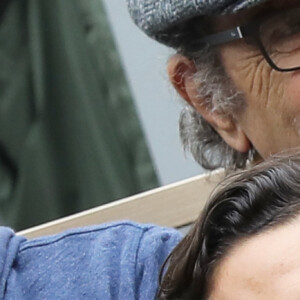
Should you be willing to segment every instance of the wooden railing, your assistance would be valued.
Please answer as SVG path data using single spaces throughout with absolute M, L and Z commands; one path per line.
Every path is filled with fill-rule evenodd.
M 55 234 L 72 228 L 98 224 L 118 220 L 130 220 L 145 223 L 151 223 L 164 226 L 175 227 L 180 227 L 191 223 L 196 219 L 207 200 L 212 190 L 223 176 L 224 172 L 221 170 L 195 177 L 169 185 L 146 192 L 117 201 L 67 217 L 57 220 L 19 232 L 18 234 L 26 237 L 30 239 L 46 235 Z

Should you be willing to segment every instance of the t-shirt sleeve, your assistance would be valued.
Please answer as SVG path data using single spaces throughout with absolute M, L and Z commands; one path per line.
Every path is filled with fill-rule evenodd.
M 25 239 L 22 237 L 15 236 L 15 233 L 9 228 L 4 227 L 0 227 L 0 299 L 4 299 L 4 296 L 6 287 L 7 279 L 9 275 L 16 256 L 19 250 L 19 246 Z
M 155 298 L 158 282 L 158 277 L 161 266 L 168 255 L 181 238 L 180 234 L 172 229 L 129 222 L 118 222 L 96 226 L 71 230 L 61 234 L 28 241 L 21 237 L 16 236 L 13 231 L 7 228 L 0 229 L 0 299 L 10 300 L 15 299 L 31 300 L 40 299 L 58 299 L 62 300 L 77 299 L 83 299 L 150 300 Z
M 136 278 L 137 282 L 137 289 L 136 291 L 137 295 L 136 299 L 145 300 L 151 300 L 155 298 L 158 286 L 158 281 L 161 268 L 164 262 L 170 253 L 182 238 L 181 234 L 174 229 L 157 227 L 153 227 L 145 231 L 140 243 L 137 256 Z

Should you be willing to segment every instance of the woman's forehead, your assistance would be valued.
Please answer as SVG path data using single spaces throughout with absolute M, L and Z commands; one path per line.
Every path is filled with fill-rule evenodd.
M 300 294 L 300 255 L 299 257 L 300 245 L 299 235 L 300 229 L 300 216 L 292 222 L 279 226 L 250 238 L 235 245 L 230 253 L 224 257 L 214 272 L 213 281 L 211 288 L 211 299 L 218 300 L 259 299 L 270 300 L 287 298 L 291 300 L 300 299 L 293 297 L 289 298 L 288 296 Z M 287 286 L 292 287 L 287 291 Z

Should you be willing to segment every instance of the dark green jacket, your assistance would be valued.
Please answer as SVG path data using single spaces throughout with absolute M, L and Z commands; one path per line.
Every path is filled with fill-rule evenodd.
M 132 100 L 110 30 L 101 0 L 11 0 L 2 18 L 0 26 L 0 215 L 1 223 L 13 227 L 18 230 L 121 198 L 157 186 L 157 181 Z

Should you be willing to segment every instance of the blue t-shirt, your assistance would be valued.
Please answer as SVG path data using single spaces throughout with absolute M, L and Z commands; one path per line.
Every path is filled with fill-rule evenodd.
M 72 230 L 61 234 L 27 241 L 24 237 L 16 236 L 12 230 L 4 227 L 0 227 L 0 299 L 8 300 L 63 299 L 69 300 L 86 299 L 113 299 L 128 300 L 132 299 L 151 300 L 155 298 L 158 284 L 158 275 L 162 264 L 170 252 L 181 239 L 181 235 L 176 230 L 152 225 L 145 225 L 128 222 L 118 222 L 109 224 Z

